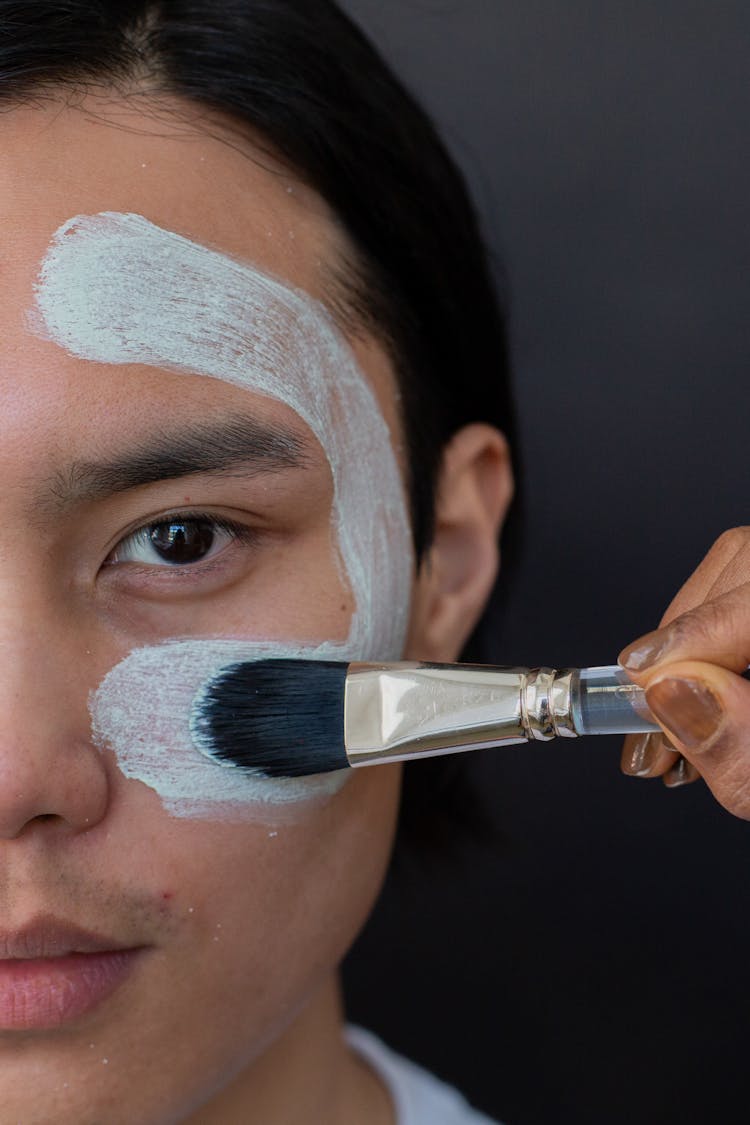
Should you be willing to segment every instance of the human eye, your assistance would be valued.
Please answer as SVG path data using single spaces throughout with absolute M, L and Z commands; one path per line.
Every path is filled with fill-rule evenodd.
M 158 567 L 185 568 L 211 562 L 237 543 L 247 543 L 255 537 L 253 529 L 228 519 L 204 513 L 181 513 L 167 515 L 140 527 L 121 540 L 107 558 L 106 566 L 130 563 L 145 567 Z

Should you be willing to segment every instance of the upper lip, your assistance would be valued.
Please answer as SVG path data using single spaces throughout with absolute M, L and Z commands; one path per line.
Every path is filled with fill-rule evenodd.
M 39 916 L 16 930 L 0 930 L 0 960 L 41 959 L 65 956 L 74 953 L 93 953 L 110 952 L 134 947 L 132 943 L 125 943 L 84 929 L 71 923 L 48 916 Z

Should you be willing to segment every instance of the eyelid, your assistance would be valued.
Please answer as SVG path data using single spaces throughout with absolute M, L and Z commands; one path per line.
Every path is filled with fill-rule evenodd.
M 193 563 L 175 564 L 166 562 L 160 563 L 141 562 L 131 559 L 117 559 L 117 555 L 129 541 L 135 540 L 139 536 L 144 536 L 154 528 L 173 522 L 199 522 L 208 523 L 230 535 L 234 541 L 246 544 L 257 542 L 258 531 L 249 525 L 203 510 L 186 511 L 178 510 L 164 513 L 141 524 L 122 536 L 105 560 L 103 566 L 112 566 L 129 563 L 142 566 L 173 571 L 187 571 L 195 569 L 204 563 L 214 562 L 215 555 L 210 555 Z

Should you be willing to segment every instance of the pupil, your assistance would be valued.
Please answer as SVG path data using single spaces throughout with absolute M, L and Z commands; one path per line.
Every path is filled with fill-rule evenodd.
M 208 551 L 213 544 L 214 532 L 209 524 L 192 521 L 161 523 L 150 532 L 150 540 L 153 547 L 166 562 L 174 564 L 192 563 L 200 560 Z

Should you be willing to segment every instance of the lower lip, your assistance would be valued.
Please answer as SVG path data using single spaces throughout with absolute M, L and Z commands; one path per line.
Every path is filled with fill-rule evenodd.
M 0 1030 L 40 1030 L 57 1028 L 90 1011 L 107 998 L 129 976 L 140 950 L 133 949 L 86 954 L 76 953 L 61 957 L 23 960 L 8 959 L 0 960 Z

